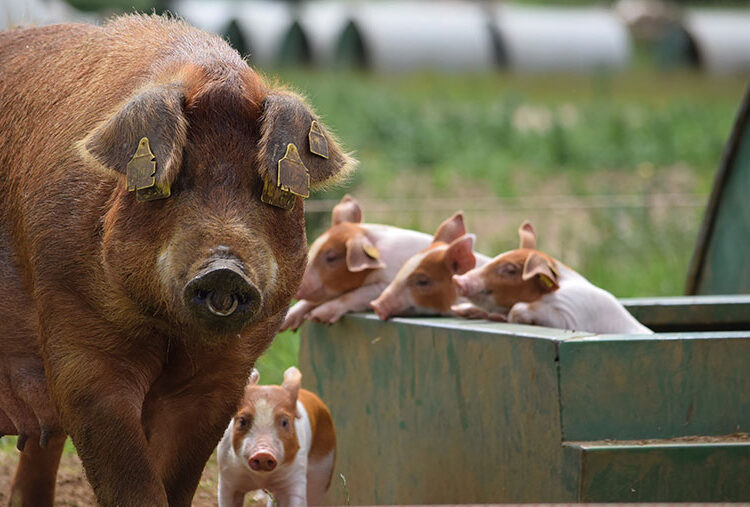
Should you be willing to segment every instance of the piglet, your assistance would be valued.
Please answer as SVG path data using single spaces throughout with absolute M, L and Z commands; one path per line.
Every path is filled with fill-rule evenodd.
M 239 409 L 227 428 L 217 450 L 219 473 L 219 507 L 241 507 L 246 493 L 255 490 L 267 490 L 279 506 L 319 505 L 330 484 L 335 460 L 336 437 L 331 414 L 326 405 L 313 393 L 301 388 L 301 373 L 296 367 L 290 367 L 285 371 L 282 385 L 258 386 L 259 374 L 253 369 Z
M 451 278 L 454 274 L 462 274 L 477 266 L 485 265 L 490 260 L 486 256 L 473 252 L 474 235 L 467 234 L 462 213 L 458 212 L 440 224 L 430 245 L 407 260 L 397 274 L 395 278 L 376 300 L 369 304 L 383 321 L 395 315 L 456 315 L 451 307 L 457 304 L 464 313 L 473 306 L 465 299 L 459 297 Z
M 428 234 L 386 225 L 362 223 L 362 211 L 358 201 L 346 195 L 333 210 L 331 228 L 313 242 L 308 253 L 308 263 L 297 296 L 299 300 L 289 311 L 280 330 L 297 329 L 305 319 L 326 323 L 336 322 L 344 313 L 369 310 L 369 303 L 378 297 L 395 276 L 405 261 L 431 243 L 432 239 Z
M 536 235 L 531 224 L 525 221 L 519 230 L 521 237 L 521 248 L 500 254 L 485 265 L 453 278 L 460 294 L 465 297 L 486 312 L 483 316 L 474 311 L 462 311 L 455 307 L 458 314 L 469 317 L 487 317 L 501 320 L 507 314 L 508 322 L 531 324 L 596 333 L 627 333 L 650 334 L 651 330 L 639 323 L 617 300 L 612 294 L 594 285 L 571 268 L 536 249 Z

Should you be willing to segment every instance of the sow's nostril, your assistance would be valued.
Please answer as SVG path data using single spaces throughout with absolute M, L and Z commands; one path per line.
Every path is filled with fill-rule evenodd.
M 190 281 L 184 289 L 184 295 L 185 303 L 197 317 L 216 321 L 229 320 L 242 322 L 255 316 L 260 308 L 261 304 L 261 296 L 257 288 L 244 275 L 236 262 L 229 260 L 222 259 L 213 262 Z
M 252 456 L 249 461 L 250 468 L 256 471 L 272 471 L 276 467 L 277 463 L 275 459 L 271 454 L 267 453 L 260 453 Z

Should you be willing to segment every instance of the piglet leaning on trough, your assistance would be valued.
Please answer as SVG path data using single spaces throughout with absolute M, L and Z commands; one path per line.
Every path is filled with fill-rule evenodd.
M 457 305 L 466 312 L 472 305 L 465 299 L 459 297 L 456 287 L 452 280 L 453 275 L 462 274 L 477 266 L 482 266 L 490 259 L 482 254 L 473 252 L 474 236 L 467 233 L 462 213 L 458 212 L 440 224 L 429 246 L 406 261 L 397 274 L 395 278 L 379 297 L 369 304 L 383 321 L 395 315 L 456 315 L 451 307 Z
M 457 312 L 468 317 L 498 317 L 499 321 L 506 315 L 509 322 L 521 323 L 596 333 L 653 333 L 631 316 L 612 294 L 594 285 L 569 267 L 536 249 L 536 235 L 530 223 L 526 222 L 520 228 L 522 248 L 501 254 L 483 266 L 453 277 L 460 294 L 485 311 L 485 316 L 472 311 L 464 312 L 457 308 Z
M 223 40 L 171 19 L 128 15 L 102 26 L 62 25 L 0 32 L 0 278 L 5 294 L 0 305 L 0 433 L 19 435 L 20 463 L 11 491 L 12 505 L 52 505 L 56 469 L 66 431 L 71 436 L 101 506 L 189 506 L 204 465 L 235 410 L 254 361 L 270 343 L 296 291 L 305 266 L 306 246 L 302 198 L 309 190 L 343 176 L 352 165 L 305 103 L 292 93 L 270 89 Z
M 357 201 L 346 195 L 332 211 L 332 227 L 314 241 L 310 248 L 308 263 L 297 296 L 299 300 L 290 310 L 281 329 L 297 329 L 305 319 L 327 323 L 335 323 L 344 313 L 369 310 L 369 303 L 378 297 L 395 276 L 404 262 L 414 254 L 427 247 L 432 239 L 428 234 L 386 225 L 362 223 L 362 211 Z
M 219 473 L 219 507 L 241 507 L 247 492 L 260 489 L 267 490 L 280 507 L 314 505 L 319 505 L 330 484 L 335 460 L 335 432 L 329 408 L 313 393 L 301 388 L 301 374 L 297 368 L 291 367 L 285 371 L 282 386 L 257 386 L 259 375 L 255 369 L 252 373 L 239 409 L 227 428 L 217 450 Z

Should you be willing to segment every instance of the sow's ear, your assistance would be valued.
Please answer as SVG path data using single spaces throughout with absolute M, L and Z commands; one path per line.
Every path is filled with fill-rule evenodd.
M 128 189 L 139 189 L 138 198 L 145 200 L 169 196 L 169 189 L 180 167 L 187 134 L 187 121 L 184 115 L 184 92 L 181 85 L 173 83 L 161 85 L 154 85 L 141 90 L 116 111 L 82 141 L 82 149 L 103 167 L 126 175 L 129 162 L 138 154 L 145 153 L 147 161 L 152 153 L 155 162 L 154 173 L 147 175 L 147 179 L 152 176 L 152 188 L 140 185 Z M 131 187 L 131 175 L 128 175 L 128 185 Z
M 354 167 L 357 162 L 341 150 L 335 137 L 327 130 L 301 98 L 289 92 L 271 92 L 264 98 L 260 129 L 261 133 L 258 157 L 260 177 L 270 186 L 288 190 L 293 194 L 306 197 L 310 190 L 317 190 L 344 180 Z M 307 173 L 306 181 L 300 181 L 305 172 Z M 283 175 L 282 171 L 288 171 L 287 176 Z M 280 162 L 285 159 L 286 167 Z M 280 181 L 280 176 L 288 181 Z

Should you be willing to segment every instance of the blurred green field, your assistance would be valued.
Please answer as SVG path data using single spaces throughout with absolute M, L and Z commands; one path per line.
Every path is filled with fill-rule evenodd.
M 312 199 L 335 200 L 350 192 L 363 202 L 366 221 L 387 223 L 429 231 L 459 207 L 464 210 L 469 230 L 478 233 L 477 249 L 491 256 L 516 246 L 515 230 L 523 219 L 530 218 L 537 228 L 541 248 L 576 268 L 595 283 L 622 297 L 681 295 L 687 269 L 713 178 L 747 83 L 744 77 L 715 78 L 688 71 L 662 72 L 643 69 L 620 74 L 562 75 L 514 75 L 498 73 L 471 75 L 378 75 L 289 70 L 269 76 L 307 96 L 320 114 L 362 164 L 347 186 L 314 195 Z M 281 334 L 258 364 L 263 382 L 279 381 L 284 368 L 297 361 L 298 335 Z M 308 239 L 312 240 L 328 225 L 330 207 L 308 202 Z

